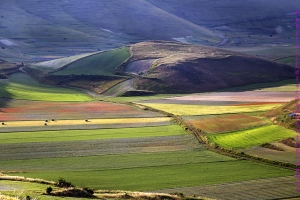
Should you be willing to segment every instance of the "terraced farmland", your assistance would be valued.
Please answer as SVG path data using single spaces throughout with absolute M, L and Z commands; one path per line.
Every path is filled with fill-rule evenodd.
M 17 73 L 10 76 L 8 80 L 0 80 L 0 96 L 13 99 L 33 100 L 46 101 L 65 101 L 76 102 L 92 101 L 92 98 L 86 95 L 75 90 L 65 88 L 55 87 L 53 86 L 40 84 L 31 79 L 29 76 L 23 73 Z
M 286 129 L 280 126 L 275 125 L 271 125 L 269 126 L 265 126 L 252 129 L 234 132 L 223 134 L 214 134 L 208 135 L 209 140 L 223 147 L 230 148 L 242 148 L 254 146 L 258 146 L 264 143 L 276 141 L 290 137 L 291 137 L 295 136 L 295 132 L 292 130 Z
M 207 133 L 222 133 L 227 132 L 236 131 L 244 129 L 247 129 L 259 126 L 265 125 L 268 123 L 264 120 L 256 117 L 250 116 L 243 114 L 230 114 L 232 115 L 227 115 L 213 116 L 197 119 L 187 119 L 186 121 L 190 124 L 194 126 L 196 128 Z

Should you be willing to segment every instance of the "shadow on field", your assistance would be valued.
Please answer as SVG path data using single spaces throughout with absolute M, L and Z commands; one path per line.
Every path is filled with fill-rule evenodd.
M 1 86 L 0 91 L 0 113 L 2 112 L 2 108 L 8 107 L 7 106 L 10 101 L 12 101 L 12 97 L 13 95 L 9 92 L 7 91 L 6 86 L 3 86 L 0 81 L 0 88 Z

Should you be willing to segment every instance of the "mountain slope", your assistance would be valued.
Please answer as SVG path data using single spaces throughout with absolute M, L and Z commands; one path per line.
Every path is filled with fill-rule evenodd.
M 212 31 L 169 13 L 143 0 L 128 1 L 124 0 L 102 1 L 92 0 L 78 1 L 80 0 L 64 1 L 54 0 L 50 1 L 46 0 L 1 0 L 0 5 L 0 44 L 3 48 L 0 49 L 0 57 L 12 60 L 46 60 L 55 56 L 67 56 L 100 50 L 105 50 L 122 46 L 144 40 L 154 39 L 173 40 L 173 38 L 191 36 L 199 42 L 208 45 L 220 42 L 220 37 Z

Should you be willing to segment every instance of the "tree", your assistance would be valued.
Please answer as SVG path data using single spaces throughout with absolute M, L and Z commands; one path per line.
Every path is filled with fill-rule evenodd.
M 48 186 L 50 187 L 46 188 L 46 193 L 49 194 L 51 193 L 53 189 L 51 188 L 53 187 Z

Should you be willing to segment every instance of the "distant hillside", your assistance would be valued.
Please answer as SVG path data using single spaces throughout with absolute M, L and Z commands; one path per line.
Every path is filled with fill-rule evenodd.
M 250 84 L 272 82 L 293 78 L 293 71 L 292 67 L 251 56 L 239 53 L 211 47 L 162 41 L 151 41 L 134 44 L 130 46 L 130 56 L 128 47 L 113 50 L 79 58 L 70 63 L 66 62 L 65 66 L 61 65 L 61 62 L 51 61 L 51 67 L 54 71 L 45 70 L 45 62 L 40 64 L 35 64 L 34 68 L 30 67 L 24 67 L 25 71 L 35 77 L 41 82 L 45 82 L 51 84 L 63 85 L 83 88 L 108 95 L 136 95 L 158 93 L 188 93 L 212 91 L 226 88 L 249 85 Z
M 173 40 L 173 38 L 187 37 L 191 37 L 198 42 L 209 45 L 219 43 L 221 39 L 219 35 L 205 28 L 167 12 L 143 0 L 128 1 L 124 0 L 101 1 L 95 0 L 87 0 L 83 1 L 79 0 L 66 1 L 54 0 L 0 0 L 0 48 L 0 58 L 6 58 L 9 60 L 22 60 L 35 61 L 51 59 L 55 56 L 66 56 L 109 49 L 123 46 L 129 44 L 151 39 L 168 40 Z

